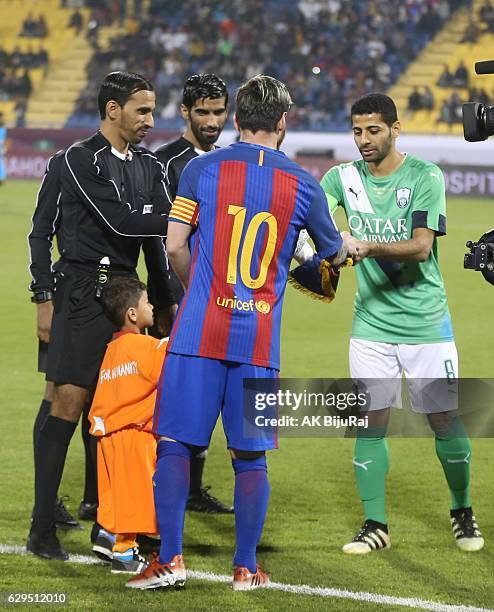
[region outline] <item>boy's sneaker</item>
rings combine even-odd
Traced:
[[[243,591],[257,589],[266,587],[269,583],[269,576],[263,571],[259,565],[256,565],[256,572],[253,573],[246,567],[235,566],[232,586],[234,591]]]
[[[345,544],[342,548],[342,552],[349,554],[366,554],[377,550],[390,548],[391,544],[389,535],[387,525],[368,519],[365,522],[361,529],[351,542]]]
[[[67,509],[64,504],[65,498],[58,498],[56,502],[54,514],[54,518],[55,524],[57,529],[72,530],[82,530],[83,528],[81,524],[73,517]]]
[[[144,557],[139,554],[139,549],[136,547],[130,548],[124,552],[113,552],[113,556],[111,568],[111,573],[118,573],[139,574],[147,567],[147,563]]]
[[[194,491],[190,492],[187,502],[186,509],[190,511],[201,512],[213,514],[233,514],[234,510],[232,506],[228,506],[224,504],[218,499],[210,494],[209,492],[210,486],[206,487],[202,487]]]
[[[450,519],[454,537],[455,537],[457,546],[463,551],[472,552],[477,551],[482,549],[484,545],[484,539],[473,514],[472,507],[450,510]]]
[[[93,526],[91,534],[91,542],[93,543],[92,550],[99,558],[105,562],[111,562],[113,558],[113,547],[115,543],[115,535],[105,530],[99,525],[96,522]]]
[[[175,555],[169,563],[161,564],[159,561],[159,556],[155,555],[153,559],[146,569],[136,576],[127,581],[126,587],[137,589],[150,589],[173,586],[177,588],[185,586],[186,576],[186,570],[182,555]]]

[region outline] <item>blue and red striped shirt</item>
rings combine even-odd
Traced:
[[[239,142],[191,160],[182,173],[175,201],[170,212],[170,220],[190,224],[194,228],[190,238],[191,264],[188,288],[181,302],[168,347],[169,352],[252,364],[280,369],[280,332],[282,305],[289,267],[300,230],[306,227],[319,255],[324,258],[333,256],[341,247],[342,241],[330,214],[324,192],[313,177],[281,152],[254,144]]]

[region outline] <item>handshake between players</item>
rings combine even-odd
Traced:
[[[348,259],[352,259],[352,264],[356,264],[370,254],[366,242],[355,238],[347,231],[342,231],[341,235],[343,242],[342,246],[337,254],[333,257],[329,263],[336,268],[349,264]],[[308,242],[309,236],[306,230],[301,230],[298,242],[294,254],[294,258],[299,264],[303,264],[309,260],[314,256],[314,251]]]
[[[314,251],[308,242],[309,235],[306,230],[301,230],[293,257],[300,265],[290,271],[288,281],[294,288],[314,299],[330,302],[334,299],[338,285],[340,268],[345,266],[354,265],[363,259],[368,252],[365,241],[361,241],[355,238],[347,231],[341,232],[342,244],[338,252],[331,259],[322,259]]]

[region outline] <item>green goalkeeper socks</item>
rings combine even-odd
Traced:
[[[353,461],[358,493],[364,507],[365,518],[386,524],[387,522],[385,510],[385,482],[389,465],[388,447],[385,437],[372,438],[368,437],[356,437],[355,450]]]
[[[450,491],[452,500],[451,509],[471,507],[470,486],[470,472],[471,446],[468,437],[457,437],[453,438],[447,437],[442,437],[441,434],[437,434],[435,439],[436,453],[442,465]]]

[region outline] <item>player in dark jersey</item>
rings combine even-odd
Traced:
[[[166,178],[167,193],[171,206],[174,200],[182,171],[190,160],[204,153],[216,149],[215,145],[224,127],[227,116],[228,94],[224,80],[213,74],[202,74],[189,77],[184,86],[180,110],[187,127],[185,133],[179,138],[158,148],[154,153],[164,165]]]
[[[183,136],[157,149],[154,154],[164,166],[166,193],[171,207],[176,195],[181,173],[190,160],[216,148],[215,144],[223,129],[227,116],[228,94],[226,86],[222,79],[213,74],[200,74],[189,77],[184,86],[181,108],[181,112],[187,126]],[[190,490],[187,509],[195,511],[211,513],[233,513],[233,508],[224,504],[208,492],[208,487],[203,486],[202,480],[207,450],[202,450],[191,457]],[[176,301],[171,309],[173,316],[183,295],[182,287],[174,272],[170,271],[172,289],[176,296]],[[160,312],[160,305],[156,299],[153,284],[148,282],[150,300]]]
[[[182,101],[180,110],[187,126],[184,134],[177,139],[158,148],[154,153],[165,169],[165,187],[170,208],[175,198],[181,173],[189,161],[197,156],[213,150],[225,124],[227,116],[228,94],[225,83],[220,78],[213,74],[203,74],[190,76],[184,85]],[[182,287],[172,270],[171,276],[176,299],[173,315],[183,294]],[[148,291],[152,302],[154,295],[154,287],[148,283]]]
[[[247,590],[265,586],[270,580],[256,563],[256,546],[261,537],[269,499],[269,489],[265,451],[277,447],[276,431],[259,428],[247,435],[243,426],[243,378],[278,378],[280,365],[279,344],[282,303],[290,264],[301,228],[307,227],[319,256],[339,264],[346,256],[346,249],[329,213],[325,194],[312,176],[278,150],[284,134],[291,98],[284,84],[272,77],[258,75],[242,86],[237,93],[235,122],[240,132],[240,142],[192,160],[182,174],[176,198],[171,210],[167,246],[172,266],[186,289],[172,332],[160,381],[154,419],[154,430],[159,436],[157,465],[155,475],[155,503],[161,537],[160,554],[143,573],[128,581],[127,587],[143,589],[185,584],[186,574],[182,553],[182,540],[191,448],[207,446],[220,412],[235,475],[234,499],[236,534],[233,586],[234,590]]]

